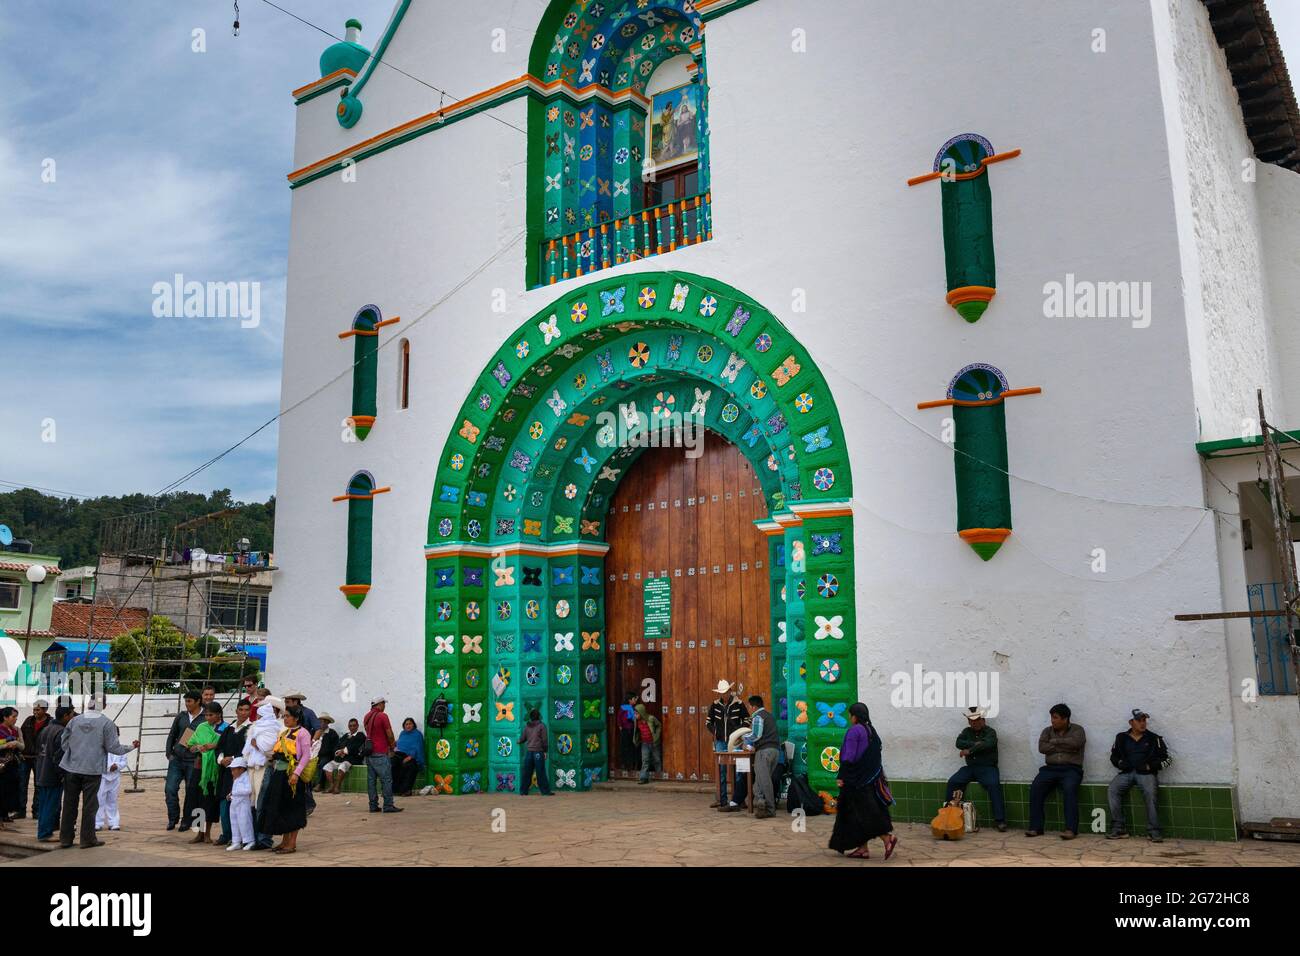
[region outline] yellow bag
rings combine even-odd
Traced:
[[[961,805],[962,791],[955,791],[952,800],[940,808],[936,816],[931,822],[932,833],[935,839],[958,840],[963,839],[965,832],[964,817]]]

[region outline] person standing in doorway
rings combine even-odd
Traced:
[[[370,812],[380,812],[377,782],[382,790],[383,800],[382,812],[389,813],[400,812],[402,808],[396,807],[393,802],[393,786],[391,754],[395,751],[396,741],[390,720],[386,714],[386,698],[381,695],[372,700],[371,709],[366,715],[363,722],[366,735],[370,745],[370,752],[366,759],[367,771],[367,787]]]
[[[22,756],[18,766],[21,803],[18,813],[19,819],[26,816],[28,804],[27,797],[30,778],[33,774],[38,753],[38,737],[42,730],[51,722],[48,699],[40,698],[33,703],[33,713],[24,720],[20,727],[23,744]],[[36,818],[35,794],[33,790],[31,805],[32,818]]]
[[[541,719],[539,711],[535,709],[529,712],[529,719],[523,728],[519,742],[525,749],[525,755],[520,792],[521,797],[528,795],[532,777],[535,771],[539,789],[543,796],[552,796],[546,770],[546,756],[548,748],[548,734],[546,725]]]
[[[629,692],[625,696],[616,714],[616,726],[619,736],[619,745],[620,765],[623,770],[628,771],[635,767],[640,747],[636,735],[635,725],[636,721],[635,706],[640,698],[636,692]]]
[[[99,787],[110,754],[124,755],[139,747],[139,741],[135,739],[129,747],[120,743],[117,725],[99,710],[99,701],[92,697],[88,702],[86,712],[75,717],[64,727],[61,737],[63,752],[59,766],[64,772],[64,785],[60,840],[62,848],[71,848],[77,829],[79,796],[81,800],[80,847],[90,848],[102,845],[95,832]]]
[[[744,744],[755,752],[753,761],[755,808],[755,817],[759,819],[773,817],[776,809],[775,778],[780,742],[776,718],[765,708],[762,696],[752,695],[747,699],[751,709],[751,732],[743,738]]]
[[[1070,841],[1076,837],[1078,829],[1078,793],[1083,777],[1083,766],[1086,735],[1082,726],[1071,722],[1071,710],[1065,703],[1058,703],[1049,710],[1050,725],[1041,732],[1038,744],[1038,751],[1045,755],[1045,763],[1031,783],[1029,813],[1030,821],[1026,836],[1033,837],[1041,835],[1044,829],[1046,797],[1057,785],[1062,789],[1064,829],[1060,838]]]
[[[168,831],[179,828],[182,833],[189,829],[189,821],[181,821],[182,809],[180,790],[182,783],[187,781],[194,761],[194,755],[185,744],[203,720],[200,692],[191,690],[184,693],[183,708],[174,718],[169,731],[165,747],[168,758],[168,767],[164,790]],[[188,796],[188,782],[186,786]]]
[[[736,693],[733,684],[723,679],[718,682],[715,691],[719,696],[711,703],[707,713],[706,728],[713,738],[713,748],[715,752],[726,752],[731,734],[749,724],[748,712]],[[746,786],[745,775],[737,774],[734,801],[729,801],[727,774],[719,770],[718,799],[709,806],[723,812],[733,812],[739,809],[746,796]]]
[[[660,721],[648,712],[645,704],[640,703],[635,706],[635,732],[640,745],[641,765],[639,784],[649,784],[651,771],[662,772],[661,743],[662,726]]]

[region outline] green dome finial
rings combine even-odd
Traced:
[[[354,18],[348,20],[345,25],[345,39],[330,46],[322,53],[319,64],[322,77],[328,76],[342,69],[346,69],[358,74],[371,54],[360,42],[362,23]]]

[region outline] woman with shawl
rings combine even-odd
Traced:
[[[888,808],[894,802],[882,767],[882,742],[870,720],[869,711],[865,704],[857,701],[849,709],[851,724],[846,733],[840,750],[840,767],[837,782],[840,788],[835,821],[829,844],[831,849],[854,858],[869,858],[869,841],[879,836],[885,844],[885,860],[890,859],[899,839],[892,834],[892,823]]]
[[[190,772],[197,774],[197,797],[194,803],[194,809],[202,814],[201,820],[193,821],[198,832],[191,843],[211,843],[211,828],[220,822],[220,797],[218,791],[220,771],[216,750],[224,727],[222,707],[213,701],[203,707],[205,721],[199,725],[190,738],[188,744],[189,750],[197,755],[196,770]]]
[[[23,742],[17,723],[18,710],[13,707],[0,708],[0,830],[8,829],[5,824],[13,821],[16,815],[22,811],[24,802],[20,781],[19,765],[23,748]]]
[[[286,709],[283,715],[284,730],[279,734],[271,753],[271,760],[268,770],[272,776],[257,816],[255,829],[258,834],[283,835],[280,845],[274,848],[274,852],[284,854],[296,852],[297,832],[307,824],[307,784],[302,778],[310,762],[311,736],[306,729],[301,727],[296,714]]]
[[[408,717],[402,722],[403,729],[397,740],[394,754],[392,758],[394,783],[393,788],[396,795],[409,796],[417,778],[419,771],[424,768],[425,758],[425,742],[422,734],[417,728],[415,718]]]

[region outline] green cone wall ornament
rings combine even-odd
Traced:
[[[919,403],[918,409],[952,406],[955,428],[954,455],[959,535],[986,562],[997,552],[1012,530],[1005,411],[1004,400],[1011,397],[1041,393],[1040,387],[1010,389],[1004,373],[990,365],[976,362],[960,370],[948,386],[946,399]]]
[[[936,179],[940,181],[947,285],[946,301],[968,322],[974,323],[983,315],[996,291],[996,278],[992,223],[991,195],[987,167],[991,164],[1019,156],[1019,148],[997,155],[988,139],[974,133],[965,133],[952,137],[938,150],[931,172],[908,180],[908,185],[913,186]]]

